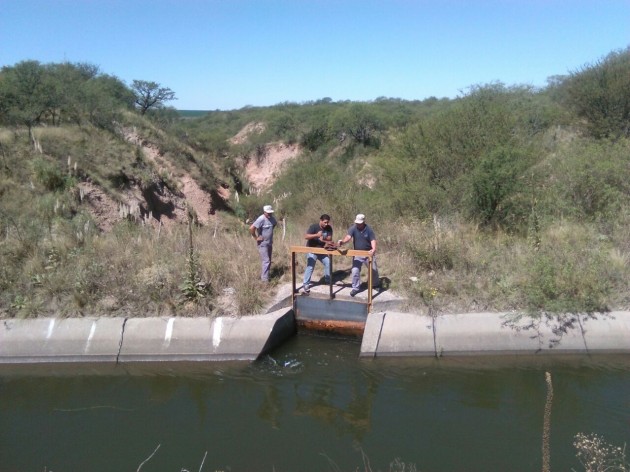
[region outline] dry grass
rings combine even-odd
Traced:
[[[301,225],[289,225],[283,241],[281,226],[276,230],[272,269],[272,282],[267,286],[260,282],[260,259],[246,225],[225,217],[222,223],[209,227],[196,227],[193,231],[193,245],[196,256],[198,277],[209,290],[205,296],[193,302],[183,296],[181,287],[187,276],[188,233],[184,225],[167,230],[125,222],[119,223],[111,233],[98,233],[90,223],[54,218],[51,228],[42,234],[34,227],[32,240],[23,227],[21,238],[9,226],[1,247],[6,261],[0,275],[4,290],[2,301],[3,316],[36,316],[59,313],[70,316],[78,314],[102,314],[144,316],[164,314],[184,316],[229,314],[238,315],[258,313],[269,301],[278,285],[290,282],[290,246],[303,244]],[[583,226],[561,224],[542,233],[540,250],[533,249],[526,239],[512,237],[500,232],[492,234],[481,232],[474,226],[454,220],[399,224],[397,231],[380,238],[378,258],[380,274],[391,281],[390,289],[407,297],[413,311],[442,313],[483,311],[589,310],[614,306],[628,279],[627,252],[600,237],[596,231]],[[297,257],[298,279],[304,270],[304,259]],[[322,267],[317,264],[314,279],[323,276]],[[334,266],[338,270],[350,266],[341,260]]]

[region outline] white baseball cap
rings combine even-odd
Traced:
[[[265,205],[263,208],[263,212],[268,213],[274,213],[273,207],[270,205]]]
[[[355,223],[358,224],[363,224],[365,221],[365,215],[363,214],[357,214],[355,219]]]

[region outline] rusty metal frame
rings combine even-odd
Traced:
[[[300,253],[305,254],[310,253],[328,255],[330,259],[330,270],[329,293],[330,300],[334,298],[333,289],[333,256],[355,257],[368,257],[368,290],[367,309],[369,314],[372,307],[372,269],[373,255],[370,254],[370,251],[349,249],[347,250],[338,248],[330,250],[330,249],[302,246],[290,246],[291,258],[292,297],[292,306],[295,311],[295,301],[296,295],[299,291],[296,288],[296,254]],[[359,299],[356,303],[363,303]]]

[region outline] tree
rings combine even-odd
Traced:
[[[115,121],[119,121],[119,113],[121,109],[132,109],[135,102],[135,95],[121,80],[114,76],[104,74],[84,83],[81,91],[83,112],[91,124],[106,129],[110,129]]]
[[[68,121],[81,126],[86,120],[94,125],[104,128],[111,128],[121,108],[133,108],[136,97],[126,84],[116,77],[100,74],[97,66],[85,63],[61,63],[41,64],[36,61],[24,61],[12,66],[3,67],[0,71],[0,124],[28,127],[30,140],[34,143],[32,128],[41,124],[59,125]]]
[[[150,108],[161,108],[166,101],[176,100],[175,93],[170,88],[162,87],[157,82],[138,80],[133,80],[131,88],[135,95],[135,103],[139,108],[141,115],[144,115]]]
[[[51,117],[53,125],[62,123],[60,121],[70,121],[80,125],[83,117],[82,109],[85,101],[82,91],[86,83],[90,82],[99,75],[98,66],[87,63],[79,63],[75,64],[67,62],[62,63],[50,64],[47,66],[53,86],[54,94],[52,98],[51,109],[47,112]]]
[[[6,67],[2,69],[0,83],[0,97],[3,103],[3,115],[10,124],[27,126],[31,143],[35,143],[32,128],[39,122],[43,115],[55,105],[57,95],[55,91],[54,82],[51,78],[48,69],[37,61],[23,61],[12,67]]]

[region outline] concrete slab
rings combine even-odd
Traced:
[[[237,318],[223,317],[214,319],[206,318],[71,318],[67,319],[49,318],[26,320],[3,320],[0,324],[0,363],[106,362],[169,361],[236,360],[253,360],[279,345],[295,333],[295,324],[292,310],[283,309],[265,315]]]
[[[376,357],[386,313],[384,312],[373,312],[368,315],[366,322],[361,345],[360,353],[360,357]]]
[[[617,312],[597,315],[593,318],[585,315],[570,315],[534,323],[532,319],[525,318],[516,323],[510,323],[508,314],[497,313],[476,313],[441,315],[433,320],[427,316],[391,312],[369,314],[361,349],[361,357],[380,356],[439,356],[525,354],[622,353],[630,353],[630,312]],[[433,328],[435,333],[435,342],[433,345]],[[564,326],[569,329],[558,329]]]
[[[468,314],[444,315],[437,316],[435,321],[436,333],[436,347],[438,356],[457,355],[470,355],[499,354],[508,353],[513,354],[534,353],[541,348],[539,341],[531,331],[513,329],[505,325],[505,321],[499,313],[466,313]]]
[[[239,317],[195,318],[139,318],[129,319],[125,327],[121,352],[118,361],[123,362],[154,361],[192,361],[215,360],[254,360],[269,350],[274,348],[295,332],[292,310],[285,309],[262,315]]]
[[[262,315],[248,316],[238,318],[215,318],[212,329],[212,338],[213,358],[217,360],[255,360],[281,344],[287,339],[295,334],[295,323],[292,309],[283,309]]]
[[[575,315],[565,315],[542,324],[540,330],[541,350],[550,353],[560,352],[565,353],[619,353],[630,352],[630,312],[612,312],[590,315],[581,314]],[[567,325],[567,329],[561,329],[563,325]]]
[[[591,351],[595,351],[604,353],[619,353],[630,352],[630,312],[617,311],[602,315],[597,315],[597,320],[588,319],[583,321],[582,325],[587,348]]]
[[[4,320],[0,325],[0,363],[70,362],[78,361],[93,362],[109,361],[114,363],[120,347],[120,340],[124,318],[40,318],[21,320]]]
[[[387,311],[383,313],[369,313],[360,353],[360,357],[391,356],[435,356],[435,351],[432,322],[431,317],[423,315]]]
[[[131,318],[125,323],[120,354],[117,362],[172,360],[205,360],[212,354],[211,337],[212,318],[199,318],[151,317],[149,318]]]

